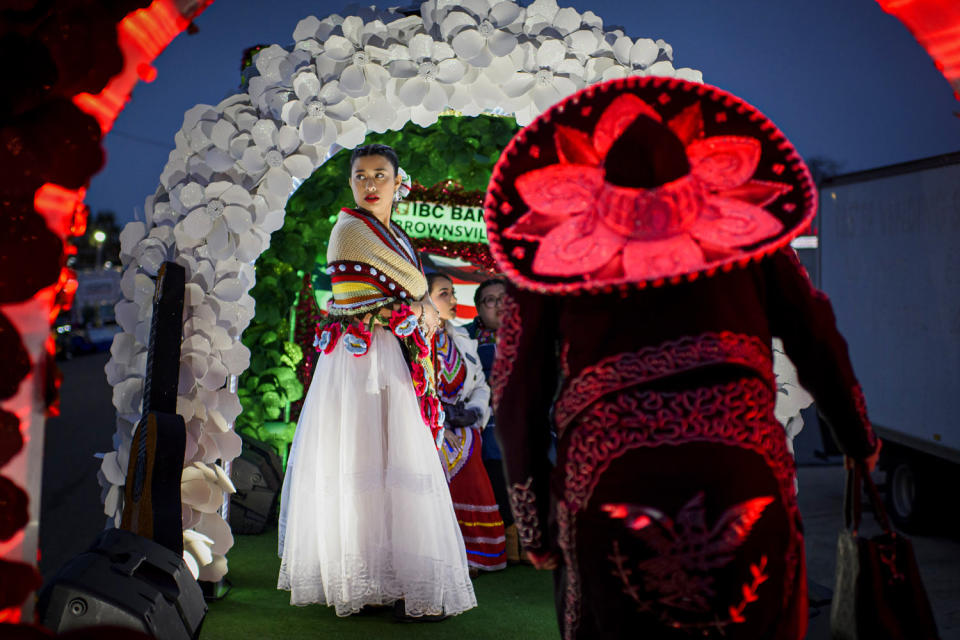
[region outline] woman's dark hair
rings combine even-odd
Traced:
[[[475,291],[474,296],[474,306],[479,308],[483,293],[484,290],[489,287],[495,285],[501,285],[505,287],[507,286],[507,281],[502,278],[491,278],[482,282]]]
[[[371,144],[354,148],[351,155],[350,162],[351,172],[354,163],[359,157],[376,156],[382,156],[388,159],[394,170],[394,175],[398,175],[399,161],[397,154],[393,148],[387,145],[379,144]]]
[[[428,287],[428,293],[432,291],[434,283],[438,280],[442,278],[447,280],[453,283],[452,278],[446,274],[439,272],[433,272],[426,274],[426,276]]]

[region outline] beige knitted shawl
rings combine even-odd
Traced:
[[[344,264],[353,269],[362,264],[364,276],[372,269],[377,272],[377,279],[382,274],[388,281],[392,281],[407,294],[391,289],[395,297],[408,301],[420,300],[427,292],[427,282],[421,268],[413,263],[417,258],[408,254],[412,248],[407,237],[397,225],[391,223],[392,235],[370,216],[344,209],[340,214],[330,236],[327,253],[327,262],[333,270]],[[377,285],[382,286],[382,278]]]

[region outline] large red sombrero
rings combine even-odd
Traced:
[[[780,249],[807,228],[816,211],[816,190],[806,165],[779,129],[755,108],[735,96],[711,86],[663,77],[630,77],[588,87],[548,109],[510,142],[494,169],[485,202],[490,248],[499,268],[519,286],[543,292],[594,292],[676,283],[744,265]]]

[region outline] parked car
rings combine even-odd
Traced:
[[[99,326],[91,325],[79,327],[71,324],[68,319],[64,321],[58,320],[53,329],[54,333],[56,349],[56,358],[61,359],[70,359],[77,356],[110,350],[114,336],[122,330],[115,322]]]

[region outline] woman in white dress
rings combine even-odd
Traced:
[[[291,591],[291,605],[318,603],[333,606],[338,616],[348,616],[364,607],[393,604],[395,615],[429,620],[456,614],[476,606],[463,543],[436,445],[442,440],[442,413],[433,388],[429,341],[439,322],[416,251],[400,227],[391,221],[392,207],[403,182],[394,150],[383,145],[370,145],[353,150],[350,179],[357,209],[343,209],[330,237],[327,260],[335,294],[329,317],[316,333],[319,356],[293,441],[282,492],[279,525],[280,570],[277,588]]]

